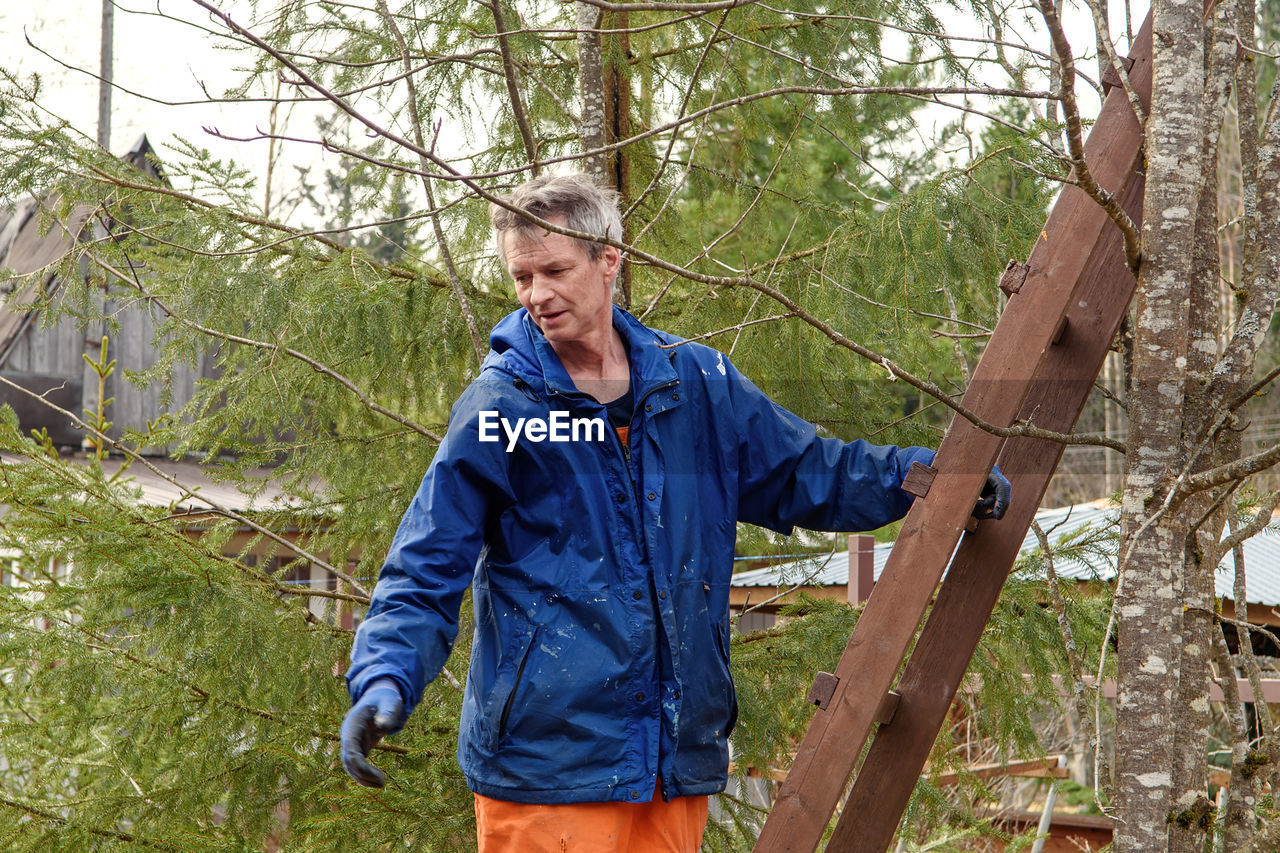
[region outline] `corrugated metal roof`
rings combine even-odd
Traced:
[[[1108,502],[1098,502],[1037,511],[1036,519],[1056,551],[1054,569],[1060,577],[1082,580],[1113,580],[1116,573],[1116,544],[1118,508]],[[808,559],[788,562],[736,574],[731,579],[731,586],[778,589],[796,586],[848,585],[849,554],[847,549]],[[1244,542],[1243,549],[1246,572],[1246,601],[1251,604],[1280,605],[1280,532],[1268,529]],[[1232,599],[1235,570],[1233,557],[1228,553],[1217,570],[1215,579],[1217,596]],[[874,549],[874,578],[878,580],[892,550],[892,543],[877,543]],[[1029,530],[1020,551],[1022,557],[1029,556],[1040,546],[1034,532]],[[1028,569],[1035,574],[1042,576],[1042,569]]]

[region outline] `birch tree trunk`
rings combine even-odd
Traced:
[[[1212,719],[1209,687],[1214,605],[1214,572],[1219,558],[1218,542],[1224,515],[1211,492],[1201,492],[1191,496],[1180,509],[1183,518],[1196,527],[1183,539],[1181,576],[1174,585],[1180,589],[1181,615],[1177,696],[1172,708],[1174,739],[1172,789],[1173,815],[1169,825],[1169,853],[1199,853],[1203,848],[1207,831],[1213,825],[1214,805],[1208,798],[1207,757]],[[1192,471],[1202,471],[1227,460],[1230,442],[1211,441],[1204,448],[1200,444],[1222,401],[1207,397],[1217,353],[1221,271],[1217,237],[1219,184],[1217,176],[1219,140],[1230,95],[1236,55],[1236,7],[1230,2],[1218,4],[1205,34],[1208,70],[1203,96],[1203,136],[1199,156],[1201,182],[1196,212],[1187,312],[1188,346],[1186,355],[1183,454]]]
[[[1167,850],[1167,823],[1171,809],[1173,741],[1171,713],[1179,663],[1173,637],[1180,624],[1175,578],[1181,571],[1186,531],[1181,516],[1164,506],[1182,460],[1182,376],[1186,368],[1188,303],[1201,172],[1203,69],[1202,4],[1197,0],[1158,0],[1154,5],[1153,97],[1146,144],[1148,167],[1133,359],[1132,390],[1129,399],[1131,424],[1126,478],[1122,501],[1120,569],[1123,587],[1119,594],[1116,794],[1119,817],[1114,836],[1115,853],[1143,853]]]
[[[598,28],[601,12],[597,7],[580,1],[577,5],[577,32],[580,108],[580,137],[584,152],[598,151],[581,159],[582,170],[603,184],[610,185],[614,183],[609,172],[609,158],[602,150],[607,143],[607,122],[603,60],[601,38]]]

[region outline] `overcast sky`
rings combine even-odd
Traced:
[[[163,101],[179,102],[202,99],[202,85],[217,95],[242,77],[236,67],[245,58],[218,48],[221,25],[190,0],[118,0],[115,16],[115,79],[120,87]],[[102,0],[0,0],[0,63],[12,72],[41,75],[46,105],[92,139],[96,134],[98,85],[94,77],[58,64],[98,72]],[[211,137],[201,128],[212,125],[231,135],[249,135],[269,122],[268,104],[167,106],[117,90],[113,97],[111,151],[121,155],[145,132],[160,149],[177,135],[212,149],[218,156],[231,157],[261,176],[266,169],[266,143],[229,143]],[[1075,45],[1092,45],[1092,28],[1087,16],[1079,11],[1067,17]],[[312,134],[314,110],[303,106],[288,116],[289,125],[300,135]],[[252,11],[246,0],[220,0],[218,6],[242,23],[250,24]],[[314,146],[293,150],[291,163],[316,168],[325,156]],[[1113,2],[1113,35],[1123,33],[1123,4]],[[1134,15],[1145,15],[1145,2],[1136,0]],[[190,23],[178,23],[155,14],[157,10]],[[1082,70],[1094,75],[1097,65],[1089,61]],[[293,169],[284,169],[281,177],[292,180]],[[1097,109],[1084,99],[1082,110]],[[1007,81],[992,79],[994,85],[1005,85]]]
[[[244,77],[237,68],[246,58],[219,47],[219,39],[207,31],[220,31],[222,25],[189,0],[118,0],[114,17],[114,80],[120,87],[160,101],[179,102],[203,99],[202,86],[217,96]],[[44,104],[90,138],[95,138],[98,112],[98,80],[59,63],[96,73],[99,67],[102,0],[3,0],[0,4],[0,64],[23,75],[40,74]],[[124,154],[144,132],[158,149],[178,135],[212,150],[218,157],[233,158],[260,175],[266,170],[267,143],[230,143],[211,136],[202,129],[211,125],[231,135],[246,136],[269,123],[269,109],[266,103],[227,105],[223,104],[167,105],[116,90],[113,95],[111,151]],[[250,5],[242,0],[221,0],[219,7],[244,23],[251,21]],[[295,152],[294,163],[316,165],[324,155],[316,147]],[[311,113],[302,107],[288,118],[307,133],[313,129]],[[179,23],[156,14],[156,9],[191,23]]]

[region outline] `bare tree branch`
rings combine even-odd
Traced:
[[[541,166],[538,156],[538,146],[530,124],[520,91],[518,70],[511,52],[501,0],[489,0],[488,4],[481,0],[482,5],[486,5],[491,9],[495,25],[510,104],[524,145],[531,172],[534,176],[540,174]],[[419,151],[420,156],[425,156],[424,152]]]
[[[453,256],[436,210],[436,205],[430,179],[423,174],[422,181],[429,207],[432,211],[431,219],[438,246],[455,296],[458,302],[473,344],[477,365],[483,361],[487,350],[468,298],[454,263]],[[378,8],[392,33],[400,50],[405,71],[405,80],[409,95],[409,116],[415,139],[419,149],[427,147],[418,110],[418,97],[410,60],[407,42],[386,5],[385,0],[376,0]],[[428,169],[428,163],[425,157],[420,156],[420,164],[424,174]],[[501,0],[493,0],[495,10]]]
[[[1248,728],[1236,678],[1236,674],[1222,630],[1213,630],[1213,650],[1218,669],[1218,683],[1223,692],[1225,709],[1231,732],[1232,756],[1225,825],[1224,830],[1226,849],[1239,850],[1253,832],[1256,796],[1245,773],[1249,742]]]
[[[1057,620],[1067,659],[1071,683],[1070,690],[1076,712],[1082,726],[1092,717],[1089,686],[1086,682],[1083,659],[1075,638],[1060,587],[1054,560],[1055,551],[1041,525],[1033,519],[1032,528],[1039,544],[1046,573],[1046,584]],[[1096,758],[1102,757],[1099,747],[1100,731],[1095,727],[1090,734],[1088,746],[1092,747]],[[1106,764],[1095,766],[1094,775],[1096,780],[1110,775]],[[1093,790],[1095,803],[1101,812],[1103,807],[1097,784]],[[1098,702],[1100,691],[1095,688],[1101,681],[1094,681],[1093,702]]]
[[[1105,51],[1105,59],[1116,74],[1135,114],[1140,124],[1145,124],[1147,116],[1146,111],[1129,77],[1127,69],[1116,52],[1109,30],[1107,5],[1106,0],[1086,0],[1092,14],[1100,48]]]
[[[1115,196],[1097,184],[1092,175],[1085,158],[1082,124],[1074,92],[1075,69],[1071,48],[1061,24],[1054,0],[1036,0],[1047,25],[1062,67],[1062,79],[1058,97],[1063,107],[1067,128],[1068,146],[1076,184],[1104,210],[1123,235],[1126,259],[1131,270],[1137,271],[1141,256],[1141,241],[1136,227]]]

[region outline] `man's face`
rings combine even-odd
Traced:
[[[552,344],[584,342],[612,327],[611,284],[618,271],[621,255],[615,247],[605,246],[594,262],[574,239],[558,233],[526,232],[512,229],[503,237],[508,270],[514,281],[519,301]],[[552,219],[554,224],[563,224],[559,219]]]

